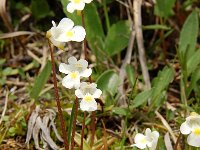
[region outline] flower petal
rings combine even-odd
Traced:
[[[192,133],[188,136],[187,140],[188,144],[195,147],[200,147],[200,136],[198,135],[194,135],[196,134]]]
[[[69,58],[68,57],[68,62],[70,65],[73,64],[77,63],[77,59],[73,56]]]
[[[92,73],[92,69],[90,67],[89,69],[85,69],[84,71],[80,73],[80,76],[85,77],[89,77]]]
[[[77,3],[73,3],[73,5],[74,9],[79,10],[83,10],[85,6],[85,4],[82,0],[81,2],[76,4]]]
[[[134,138],[135,144],[136,142],[135,146],[141,149],[142,149],[146,148],[147,144],[147,141],[146,136],[142,135],[144,134],[139,133],[138,132]]]
[[[72,87],[79,88],[80,84],[80,77],[75,78],[77,79],[73,79],[69,76],[71,75],[68,75],[64,77],[62,81],[62,85],[67,88],[70,89],[74,88]]]
[[[71,19],[67,18],[63,18],[59,23],[57,27],[58,28],[65,30],[63,31],[68,31],[72,29],[74,25],[74,23]]]
[[[90,101],[92,102],[87,102],[83,100],[81,100],[80,105],[80,109],[83,111],[93,111],[97,110],[97,104],[95,100]]]
[[[84,3],[88,3],[87,4],[92,2],[94,0],[83,0]]]
[[[52,36],[49,38],[49,39],[52,44],[58,48],[62,50],[64,50],[64,47],[65,43],[56,41]]]
[[[94,92],[93,97],[95,98],[99,98],[101,96],[102,92],[100,89],[98,89]]]
[[[80,42],[83,41],[86,35],[85,29],[81,26],[76,26],[71,30],[74,32],[74,36],[72,37],[72,41]]]
[[[68,74],[71,70],[70,71],[70,66],[64,63],[61,63],[59,66],[59,71],[63,73]]]
[[[77,62],[81,64],[83,68],[87,68],[88,66],[88,62],[86,60],[82,59],[81,59]]]
[[[81,90],[79,89],[78,88],[75,92],[75,95],[79,98],[83,98],[84,96]],[[81,85],[80,84],[80,86],[81,86]]]
[[[69,13],[73,13],[75,11],[73,3],[70,2],[67,6],[67,10]]]
[[[185,122],[181,124],[180,128],[180,132],[183,134],[187,134],[186,135],[190,133],[191,131],[190,127],[188,126],[186,120]]]

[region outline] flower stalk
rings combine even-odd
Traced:
[[[95,128],[96,125],[95,120],[95,111],[93,111],[91,117],[92,122],[91,125],[91,134],[92,132],[91,141],[91,148],[94,142]],[[89,57],[88,59],[87,45],[86,38],[84,40],[84,52],[85,60],[88,61]],[[85,28],[85,26],[84,13],[85,12],[81,11],[82,23],[83,28]],[[90,75],[89,78],[88,77],[90,83],[92,83],[92,79]],[[83,136],[81,136],[81,141],[83,141]],[[85,124],[84,120],[83,123],[84,124]]]
[[[52,66],[53,74],[53,79],[54,89],[55,97],[57,105],[58,110],[58,114],[60,121],[61,125],[62,135],[64,142],[65,150],[69,150],[68,140],[67,137],[65,127],[64,119],[62,111],[59,97],[57,83],[56,77],[55,64],[53,53],[53,52],[50,41],[48,40],[49,47],[50,51]]]

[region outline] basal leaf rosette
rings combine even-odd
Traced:
[[[189,117],[186,118],[186,121],[181,124],[180,129],[181,133],[185,135],[188,135],[187,140],[188,144],[195,147],[200,147],[200,115],[194,112],[192,112]]]
[[[69,64],[61,63],[59,66],[59,71],[68,75],[64,77],[62,81],[62,85],[67,88],[70,89],[75,88],[75,89],[79,88],[80,84],[80,78],[82,77],[86,77],[86,78],[90,76],[92,72],[92,69],[90,68],[88,68],[88,62],[86,60],[82,59],[78,60],[74,57],[73,56],[69,58],[68,61]]]
[[[96,98],[100,98],[100,97],[102,93],[103,92],[99,89],[97,89],[97,84],[93,83],[82,82],[80,85],[79,89],[76,90],[75,93],[76,96],[81,99],[80,105],[80,109],[83,111],[87,111],[89,112],[97,110],[97,102],[95,100]]]

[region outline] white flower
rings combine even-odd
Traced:
[[[77,97],[82,99],[80,103],[80,109],[83,111],[93,111],[97,110],[97,101],[96,103],[95,98],[99,98],[102,93],[103,92],[99,89],[97,89],[97,84],[93,83],[89,83],[83,82],[80,84],[80,88],[75,91],[75,94]]]
[[[83,41],[86,35],[85,29],[81,26],[74,26],[74,22],[71,19],[67,18],[63,18],[59,23],[57,27],[54,21],[52,21],[53,27],[50,29],[52,37],[56,40],[55,41],[59,42],[63,42],[74,41],[79,42]]]
[[[70,2],[67,6],[67,11],[71,13],[72,13],[76,10],[83,10],[85,6],[85,3],[87,3],[87,4],[91,2],[93,0],[69,0]]]
[[[90,76],[92,72],[91,68],[88,69],[87,66],[88,68],[88,62],[86,60],[82,59],[81,58],[78,62],[76,58],[72,56],[72,57],[69,58],[68,61],[69,64],[61,63],[59,66],[59,71],[63,73],[68,74],[68,75],[64,77],[62,81],[62,85],[66,87],[67,88],[71,89],[71,88],[75,87],[76,89],[79,88],[80,84],[80,78],[83,77],[88,77]]]
[[[47,31],[46,36],[50,41],[53,45],[62,50],[64,50],[64,47],[65,43],[64,42],[60,42],[56,41],[52,36],[51,31],[52,30]]]
[[[180,130],[182,134],[187,135],[189,134],[188,138],[187,136],[187,141],[189,145],[196,147],[200,147],[200,115],[194,112],[190,114],[190,116],[186,118],[186,121],[181,124]]]
[[[142,133],[137,133],[134,139],[134,140],[136,144],[131,145],[134,146],[135,146],[139,148],[140,149],[144,149],[148,147],[149,150],[155,150],[156,148],[159,136],[159,133],[156,131],[151,132],[151,131],[148,127],[145,132],[145,135],[141,134]]]

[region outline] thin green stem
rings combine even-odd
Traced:
[[[106,4],[106,0],[103,0],[103,6],[104,12],[106,23],[107,31],[109,31],[110,27],[110,23],[109,19],[108,12]]]
[[[84,115],[82,125],[81,138],[81,143],[80,150],[83,150],[83,146],[84,132],[85,124],[86,116],[86,112],[84,110]]]
[[[51,57],[52,66],[53,74],[53,79],[54,89],[55,97],[57,105],[58,110],[58,114],[60,121],[61,125],[62,135],[64,142],[65,150],[69,150],[68,140],[67,137],[66,133],[64,120],[63,113],[62,111],[59,97],[58,90],[56,77],[55,64],[53,53],[53,52],[49,39],[48,41],[49,46]]]
[[[76,122],[78,111],[79,101],[78,103],[78,99],[76,96],[75,103],[75,109],[73,121],[72,131],[71,142],[71,150],[75,149],[74,148],[74,140],[76,128]]]

